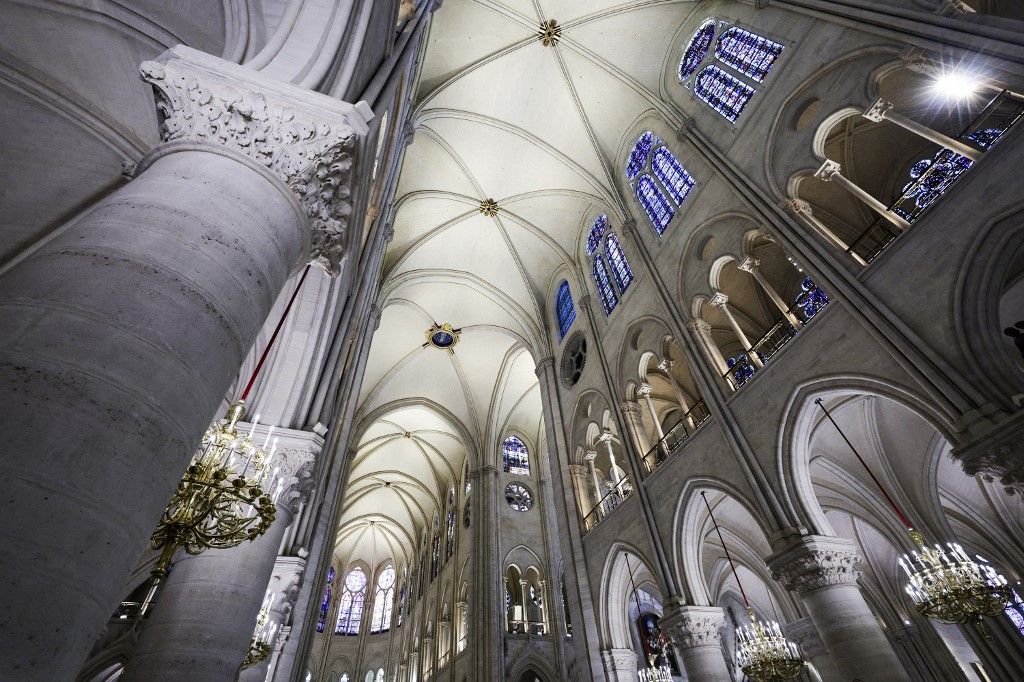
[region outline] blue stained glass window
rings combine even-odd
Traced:
[[[702,24],[693,35],[684,53],[679,66],[679,77],[681,81],[688,78],[694,73],[709,51],[715,33],[715,21],[709,19]]]
[[[631,180],[644,170],[652,147],[656,144],[662,143],[651,131],[647,131],[637,139],[631,151],[626,168],[627,179]]]
[[[632,273],[616,235],[610,232],[607,239],[607,250],[608,258],[611,264],[613,276],[621,292],[624,293],[633,279]]]
[[[757,92],[739,80],[729,75],[717,67],[713,66],[707,66],[698,74],[694,87],[694,93],[702,100],[731,122],[735,122],[752,96]]]
[[[449,491],[447,502],[446,527],[446,537],[445,556],[446,562],[453,555],[455,546],[455,525],[456,515],[454,486]]]
[[[560,338],[564,338],[568,331],[571,327],[576,317],[576,313],[572,296],[568,282],[563,280],[559,287],[556,299],[556,311],[560,333]]]
[[[593,270],[593,274],[602,302],[606,315],[610,315],[618,303],[618,298],[611,284],[607,267],[602,257],[599,255],[594,259]]]
[[[430,578],[432,582],[438,575],[440,564],[440,533],[437,516],[435,515],[433,524],[434,530],[431,545]]]
[[[822,309],[829,304],[830,300],[826,293],[819,288],[813,281],[811,277],[805,277],[801,283],[801,293],[796,296],[795,303],[802,311],[806,319],[809,319],[815,315]]]
[[[355,635],[359,634],[364,605],[367,580],[365,572],[360,568],[355,568],[346,575],[342,592],[339,601],[338,617],[335,631],[335,635]]]
[[[959,176],[971,167],[972,163],[969,159],[943,147],[932,159],[923,159],[915,163],[909,171],[910,181],[902,188],[900,196],[892,208],[894,212],[912,222],[927,208],[946,192]]]
[[[652,169],[657,178],[663,183],[676,203],[681,205],[696,183],[692,176],[682,166],[672,152],[665,147],[660,147],[654,153],[652,164]]]
[[[759,83],[763,81],[773,64],[783,49],[783,45],[737,27],[732,27],[721,34],[715,49],[716,58]]]
[[[650,176],[644,175],[638,179],[635,190],[637,197],[645,211],[652,225],[658,233],[662,234],[674,215],[675,210]]]
[[[528,450],[524,442],[516,436],[512,435],[504,440],[502,444],[502,451],[504,470],[506,472],[519,475],[529,475],[530,473]]]
[[[318,622],[316,628],[317,632],[325,632],[326,621],[332,598],[332,587],[335,574],[335,569],[330,567],[327,574],[326,584],[323,593]]]
[[[1004,611],[1019,633],[1024,637],[1024,602],[1016,591],[1012,591],[1011,602],[1005,607]]]
[[[588,255],[593,255],[599,246],[607,228],[607,215],[601,214],[595,219],[589,232],[586,247],[586,251]]]

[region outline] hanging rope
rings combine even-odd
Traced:
[[[701,491],[701,495],[707,508],[717,534],[724,550],[732,571],[742,595],[746,609],[751,612],[750,603],[740,580],[730,553],[727,547],[710,505],[707,500],[705,491]]]

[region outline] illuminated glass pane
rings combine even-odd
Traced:
[[[600,244],[607,227],[607,217],[603,213],[596,218],[589,232],[586,247],[586,251],[588,255],[593,255]]]
[[[450,559],[454,552],[456,515],[455,504],[455,497],[454,488],[450,488],[447,501],[446,530],[446,539],[445,560]]]
[[[609,233],[607,241],[607,252],[609,260],[611,264],[612,272],[619,289],[624,293],[633,279],[633,275],[615,233]]]
[[[652,169],[656,177],[661,181],[677,204],[681,205],[695,185],[695,181],[689,173],[679,162],[672,152],[665,147],[660,147],[654,153],[652,164]]]
[[[694,93],[702,100],[731,122],[735,122],[742,112],[747,103],[756,91],[742,82],[714,66],[707,66],[698,74],[694,87]]]
[[[571,327],[576,317],[576,313],[569,285],[567,281],[563,281],[559,288],[556,299],[556,310],[560,333],[560,338],[564,338],[567,332]]]
[[[694,73],[709,51],[715,32],[715,20],[707,20],[697,29],[685,50],[679,66],[679,80],[684,80],[688,78]]]
[[[529,511],[533,505],[532,493],[524,486],[514,483],[506,485],[505,491],[506,501],[513,510],[522,512]]]
[[[326,584],[323,593],[318,622],[316,628],[317,632],[324,632],[326,624],[326,620],[330,606],[332,595],[332,587],[335,574],[334,568],[330,567],[327,574]]]
[[[393,567],[389,566],[382,572],[378,578],[371,621],[371,632],[375,633],[390,630],[391,614],[393,605],[394,593],[393,587],[396,579],[396,573]]]
[[[343,590],[339,602],[338,618],[335,631],[335,635],[355,635],[359,634],[365,599],[365,590],[367,582],[367,576],[361,568],[355,568],[346,575]]]
[[[611,284],[607,268],[602,257],[598,256],[594,259],[593,270],[593,276],[597,286],[602,302],[605,313],[608,315],[614,310],[618,302],[618,298]]]
[[[652,146],[656,144],[660,144],[660,140],[649,130],[640,136],[636,141],[631,151],[626,168],[626,178],[631,180],[637,176],[644,168],[647,162]]]
[[[658,234],[662,234],[674,215],[675,210],[650,176],[644,175],[639,178],[635,187],[636,195],[648,218]]]
[[[504,467],[504,471],[510,473],[520,475],[530,475],[530,469],[528,451],[524,441],[513,435],[506,438],[502,444],[502,451]]]
[[[750,32],[733,26],[720,35],[715,51],[716,58],[733,68],[760,83],[767,75],[774,62],[784,49],[782,45]]]

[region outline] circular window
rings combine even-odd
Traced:
[[[456,329],[450,324],[446,323],[441,325],[433,324],[426,332],[427,342],[437,348],[451,350],[458,343],[460,335],[461,329]]]
[[[569,387],[574,386],[580,379],[586,360],[587,349],[585,336],[580,332],[576,332],[569,339],[564,350],[560,366],[562,378]]]
[[[505,489],[505,496],[509,505],[513,510],[522,512],[529,511],[533,505],[532,493],[523,485],[516,483],[509,483]]]

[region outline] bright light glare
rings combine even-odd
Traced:
[[[948,99],[965,99],[974,94],[981,85],[978,79],[973,74],[957,71],[949,71],[937,75],[932,85],[932,90],[937,94]]]

